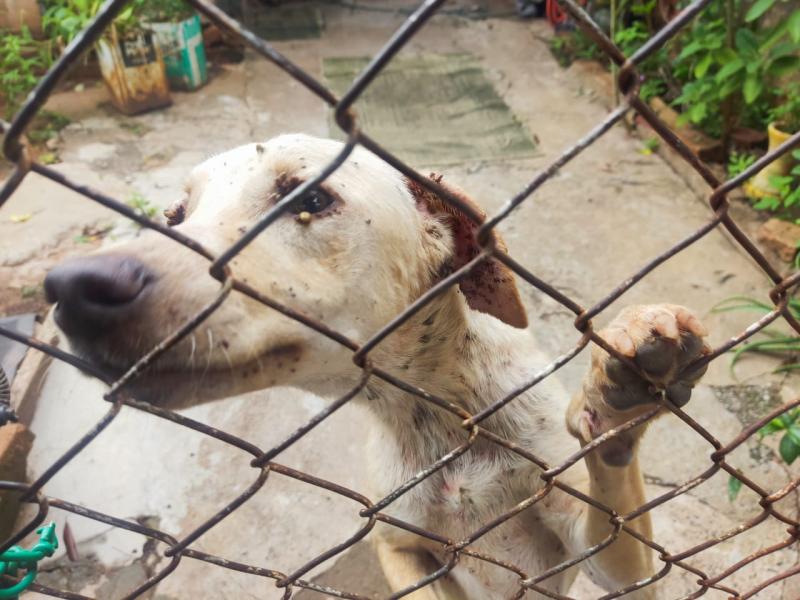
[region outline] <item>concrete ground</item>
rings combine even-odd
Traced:
[[[512,254],[530,270],[582,304],[591,305],[652,258],[703,224],[710,212],[657,155],[642,154],[642,143],[618,126],[545,185],[500,227]],[[85,90],[77,120],[62,132],[58,170],[124,200],[136,192],[161,208],[178,196],[187,170],[206,157],[236,145],[290,131],[329,135],[327,113],[322,103],[267,62],[249,55],[243,64],[219,66],[210,84],[194,94],[176,94],[172,108],[128,119],[95,102],[104,98],[102,88]],[[150,523],[180,538],[229,502],[256,478],[247,456],[212,439],[127,408],[110,426],[47,485],[45,493],[124,518]],[[462,52],[478,55],[497,90],[538,143],[538,156],[504,163],[461,164],[447,169],[445,177],[467,190],[492,214],[560,152],[596,125],[608,112],[573,70],[562,70],[549,55],[544,24],[498,19],[476,21],[437,16],[404,50],[408,54]],[[261,491],[192,546],[219,556],[288,572],[351,535],[361,525],[353,502],[273,473]],[[0,213],[0,273],[15,290],[37,279],[55,259],[93,249],[92,232],[114,225],[113,236],[134,234],[113,214],[32,174]],[[751,262],[721,233],[713,232],[644,279],[604,313],[601,322],[629,303],[668,301],[689,305],[705,318],[715,345],[738,333],[755,318],[751,313],[711,313],[717,302],[737,294],[766,298],[768,283]],[[99,598],[118,598],[166,563],[146,538],[53,509],[50,516],[73,531],[81,559],[70,563],[61,552],[40,574],[42,582]],[[797,382],[770,375],[772,362],[748,360],[732,374],[725,356],[712,365],[687,412],[725,442],[759,415],[795,394]],[[41,391],[29,421],[36,438],[29,461],[29,476],[35,477],[96,422],[108,408],[101,398],[103,387],[54,362],[38,385]],[[734,503],[727,498],[727,476],[721,474],[653,511],[656,540],[675,553],[739,525],[760,513],[753,494],[744,490]],[[268,448],[324,407],[322,399],[279,388],[188,410],[187,415]],[[363,435],[370,418],[359,406],[347,406],[281,456],[282,463],[355,489],[364,489]],[[373,54],[400,23],[399,15],[328,7],[323,38],[276,43],[277,47],[308,72],[320,77],[322,57],[361,56]],[[641,452],[649,498],[669,491],[708,468],[711,447],[677,419],[664,417],[650,429]],[[150,594],[155,598],[281,598],[272,581],[187,559]],[[363,541],[308,575],[343,590],[384,597],[389,593],[369,543]],[[521,288],[535,336],[553,358],[578,341],[570,313],[524,283]],[[771,520],[687,560],[712,576],[758,549],[785,539],[787,526]],[[776,458],[775,442],[753,440],[735,451],[730,460],[771,491],[785,485],[791,473]],[[798,563],[796,547],[774,552],[724,581],[741,591]],[[695,576],[675,568],[659,584],[662,598],[679,598],[695,589]],[[571,392],[576,389],[589,360],[585,351],[559,374]],[[800,583],[791,579],[762,591],[758,599],[798,598]],[[581,576],[570,594],[578,599],[599,597],[603,593]],[[795,514],[798,498],[791,494],[780,507]],[[305,599],[321,595],[300,591],[295,597]],[[712,590],[706,598],[727,597]]]

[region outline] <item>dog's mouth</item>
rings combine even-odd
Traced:
[[[141,365],[141,359],[130,361],[104,352],[96,346],[70,340],[70,345],[77,356],[90,363],[108,383],[116,382],[135,367],[141,366],[141,372],[137,373],[122,387],[136,399],[163,406],[176,407],[188,406],[271,386],[286,378],[286,374],[295,373],[303,351],[299,344],[282,344],[263,352],[251,359],[240,362],[225,361],[221,363],[208,361],[179,362],[173,359],[172,348],[146,365]]]

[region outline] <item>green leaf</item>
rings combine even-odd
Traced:
[[[719,83],[743,69],[745,65],[743,60],[737,57],[736,59],[724,65],[715,76],[715,81]]]
[[[132,15],[134,10],[134,6],[130,5],[118,14],[115,20],[121,22],[130,19]]]
[[[761,94],[764,86],[762,81],[758,76],[748,75],[745,81],[743,91],[745,101],[747,104],[751,104],[756,101]]]
[[[795,10],[790,16],[787,22],[787,29],[790,36],[792,40],[796,43],[800,43],[800,10]]]
[[[790,41],[785,41],[774,46],[769,52],[769,56],[772,60],[784,56],[792,56],[797,54],[798,49],[798,45]]]
[[[770,197],[766,197],[761,199],[753,205],[753,208],[757,210],[768,210],[773,211],[780,207],[780,201],[778,198]]]
[[[737,53],[733,49],[725,47],[718,50],[714,51],[713,55],[715,61],[722,65],[724,65],[739,58]]]
[[[703,120],[707,113],[707,107],[705,102],[701,102],[694,105],[689,109],[688,114],[688,118],[693,122],[697,123]]]
[[[752,5],[746,14],[745,19],[746,22],[752,22],[756,20],[760,17],[773,6],[776,0],[759,0],[754,4]]]
[[[782,438],[780,442],[779,449],[780,455],[787,464],[791,465],[800,453],[800,446],[796,445],[787,432]]]
[[[762,438],[782,430],[786,429],[786,427],[780,418],[774,418],[768,423],[762,427],[758,430],[759,436]]]
[[[729,501],[733,502],[736,498],[742,486],[742,482],[733,476],[731,474],[728,481],[728,493]]]
[[[712,308],[712,312],[724,312],[734,310],[757,310],[766,313],[771,312],[775,307],[746,296],[734,296],[721,301]]]
[[[728,79],[724,82],[719,90],[719,94],[721,98],[726,98],[741,87],[741,77],[732,78],[734,77]]]
[[[704,47],[699,40],[695,40],[686,45],[681,52],[678,58],[683,59],[696,53],[704,49]]]
[[[743,52],[747,52],[753,54],[757,53],[759,48],[758,41],[754,33],[748,29],[744,28],[740,28],[736,33],[735,40],[735,44],[738,49]]]
[[[791,438],[792,442],[800,449],[800,429],[797,425],[793,424],[787,431],[787,435]]]
[[[705,76],[706,73],[712,64],[713,60],[712,54],[708,53],[697,63],[694,69],[694,73],[695,77],[699,79]]]
[[[631,12],[636,15],[646,15],[651,13],[655,7],[656,3],[656,0],[651,0],[641,5],[635,5],[630,8]]]
[[[772,175],[768,177],[770,185],[776,188],[781,188],[789,186],[793,182],[793,178],[789,175]]]
[[[800,56],[784,56],[774,60],[770,65],[768,71],[769,75],[774,76],[779,76],[792,73],[796,71],[800,68]]]

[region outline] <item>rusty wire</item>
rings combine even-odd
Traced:
[[[795,544],[800,533],[800,522],[778,510],[775,504],[800,485],[797,478],[778,491],[765,490],[725,458],[770,420],[799,405],[800,400],[781,406],[750,425],[725,445],[681,409],[662,397],[658,406],[595,439],[559,465],[550,465],[511,440],[500,437],[480,425],[490,416],[569,362],[591,342],[629,364],[594,331],[592,320],[651,271],[721,225],[772,280],[772,311],[720,346],[686,367],[684,372],[695,371],[781,317],[799,333],[800,325],[787,309],[789,294],[800,281],[800,273],[782,277],[729,216],[726,194],[780,156],[800,145],[800,132],[729,181],[721,182],[640,97],[637,65],[670,40],[712,0],[695,0],[628,59],[574,0],[560,0],[577,24],[619,68],[618,81],[624,102],[583,138],[559,155],[496,213],[483,222],[473,209],[434,181],[416,172],[361,131],[352,106],[391,59],[442,6],[445,0],[426,0],[408,18],[340,98],[264,41],[206,0],[189,0],[195,9],[251,47],[327,104],[348,140],[341,154],[318,175],[291,192],[219,256],[177,231],[145,217],[104,193],[76,183],[47,166],[32,162],[20,138],[67,69],[98,38],[128,0],[109,0],[45,75],[5,131],[4,154],[16,167],[0,191],[1,207],[31,170],[187,247],[209,261],[209,273],[221,283],[216,298],[154,348],[118,380],[112,381],[86,361],[44,342],[0,327],[0,334],[67,363],[109,385],[107,414],[32,483],[0,481],[0,488],[38,506],[38,512],[0,547],[0,553],[36,530],[53,507],[133,532],[165,545],[167,564],[124,598],[135,598],[169,575],[186,558],[273,580],[288,599],[297,587],[341,598],[363,598],[357,594],[327,587],[302,578],[305,574],[367,536],[378,521],[440,544],[448,559],[439,569],[391,596],[396,599],[435,581],[456,567],[461,556],[482,560],[508,570],[519,579],[518,599],[531,589],[553,598],[564,598],[539,584],[611,545],[623,530],[656,552],[663,566],[650,577],[603,596],[612,599],[656,582],[676,567],[696,576],[697,589],[686,598],[696,598],[715,588],[734,598],[750,598],[768,586],[800,573],[796,565],[757,584],[750,590],[736,590],[724,584],[729,575],[771,553]],[[277,302],[233,275],[226,265],[249,243],[269,226],[295,198],[317,187],[344,162],[356,144],[365,147],[411,179],[437,194],[480,226],[478,239],[484,249],[471,262],[444,278],[361,346],[326,325]],[[561,168],[620,122],[629,111],[636,111],[710,186],[708,201],[711,216],[707,223],[660,255],[652,259],[594,305],[585,308],[533,274],[494,244],[493,229]],[[350,351],[363,373],[357,385],[273,448],[265,450],[241,438],[213,428],[182,415],[131,398],[124,386],[215,311],[233,289],[318,332]],[[512,392],[476,414],[395,377],[370,361],[369,352],[437,295],[494,256],[525,281],[573,313],[580,338],[574,346]],[[253,481],[243,493],[197,528],[178,536],[45,495],[46,483],[101,433],[115,418],[125,405],[219,440],[252,456]],[[361,392],[372,377],[379,378],[452,414],[464,426],[464,441],[382,499],[370,499],[356,491],[274,462],[281,453]],[[327,490],[360,505],[361,526],[350,538],[320,554],[290,573],[238,562],[193,549],[191,545],[266,485],[272,472]],[[623,516],[561,481],[558,476],[605,441],[649,420],[667,409],[710,444],[710,468]],[[506,449],[539,466],[544,485],[534,494],[463,539],[453,540],[381,512],[403,494],[471,449],[478,438]],[[613,531],[604,540],[543,573],[531,573],[469,547],[483,535],[541,500],[556,488],[607,514]],[[722,469],[760,496],[761,513],[727,532],[675,554],[628,526],[629,521],[700,485]],[[707,574],[684,560],[760,524],[769,517],[787,524],[787,535],[716,574]],[[59,598],[86,598],[74,593],[34,584],[32,590]]]

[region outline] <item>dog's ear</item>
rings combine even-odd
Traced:
[[[493,258],[482,263],[467,277],[460,281],[460,288],[471,308],[491,315],[512,326],[519,328],[527,328],[527,317],[516,286],[512,272],[501,262]],[[452,256],[452,270],[457,270],[478,255],[481,249],[476,239],[476,234],[479,226],[464,214],[446,202],[438,195],[412,180],[408,180],[407,185],[420,211],[431,216],[444,223],[450,230],[454,245]],[[485,213],[476,203],[462,192],[442,183],[442,177],[431,173],[431,178],[453,195],[469,206],[480,215],[481,221],[485,220]],[[496,247],[505,252],[506,246],[499,234],[493,232]]]

